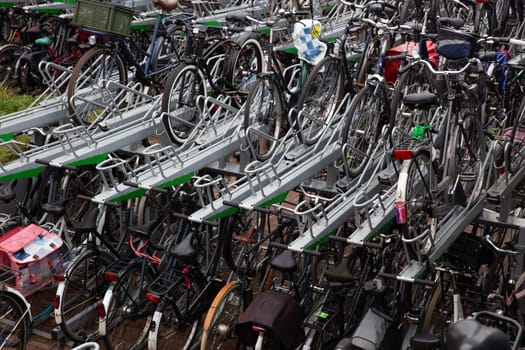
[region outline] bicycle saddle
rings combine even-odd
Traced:
[[[292,273],[296,271],[298,267],[295,259],[291,250],[286,250],[273,258],[270,263],[271,266],[279,271]]]
[[[133,236],[135,236],[139,237],[143,239],[150,239],[150,238],[155,227],[156,227],[160,220],[153,220],[145,224],[138,226],[132,226],[128,227],[128,229]]]
[[[80,223],[74,225],[74,228],[77,233],[87,233],[94,232],[96,231],[97,223],[97,219],[99,211],[98,207],[94,207],[85,215]]]
[[[403,97],[403,104],[409,108],[414,109],[429,109],[433,106],[437,104],[438,100],[438,96],[437,95],[427,91],[419,93],[414,93],[408,94]]]
[[[41,205],[41,208],[46,212],[56,216],[62,216],[65,212],[65,199],[62,199],[54,203],[45,203]]]
[[[198,255],[198,251],[195,246],[194,239],[195,241],[194,232],[190,232],[180,243],[171,245],[169,252],[171,256],[193,265],[197,264],[196,259]]]
[[[325,271],[325,276],[329,282],[333,281],[342,283],[349,282],[355,279],[352,275],[348,268],[349,257],[345,256],[337,266],[334,269]]]
[[[1,199],[4,203],[8,203],[10,202],[16,198],[16,194],[14,190],[15,185],[16,187],[17,180],[13,180],[3,184],[0,187],[0,201]]]
[[[414,336],[410,338],[410,346],[416,349],[427,350],[440,349],[441,341],[438,337],[432,334],[420,334]]]
[[[179,3],[178,0],[153,0],[154,5],[156,5],[167,11],[169,11],[173,10],[177,8]]]
[[[444,25],[446,26],[450,26],[456,29],[458,29],[462,27],[465,23],[466,22],[462,19],[460,18],[440,17],[442,18],[438,18],[438,25],[440,26]]]
[[[446,344],[448,349],[461,350],[510,350],[512,347],[507,335],[499,329],[486,326],[472,319],[467,319],[453,324],[448,330],[446,338]]]

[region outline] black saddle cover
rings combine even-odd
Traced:
[[[303,329],[301,327],[303,319],[303,314],[297,301],[290,295],[277,291],[269,290],[257,295],[244,312],[239,319],[236,328],[237,333],[242,343],[249,346],[255,345],[258,335],[259,334],[250,328],[255,325],[268,330],[267,337],[269,344],[269,349],[274,350],[283,350],[294,349],[304,341],[305,337]]]
[[[452,350],[511,350],[511,344],[506,334],[499,329],[486,326],[472,319],[468,319],[456,323],[451,326],[447,332],[446,341],[447,348]]]

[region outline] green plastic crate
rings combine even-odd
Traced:
[[[76,8],[73,23],[76,25],[84,27],[98,31],[111,33],[126,36],[130,36],[131,24],[134,11],[130,8],[116,5],[111,3],[86,0],[78,0]]]

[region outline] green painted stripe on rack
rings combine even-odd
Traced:
[[[0,181],[8,181],[18,179],[22,179],[31,178],[39,175],[42,170],[45,167],[41,166],[40,167],[34,168],[17,173],[3,176],[0,176]]]
[[[10,8],[14,7],[14,2],[0,2],[0,7],[5,8]]]
[[[6,134],[0,135],[0,139],[3,141],[8,141],[12,139],[15,135],[15,133],[10,133]]]
[[[269,200],[265,202],[258,206],[264,208],[276,203],[283,202],[287,196],[289,192],[290,191],[286,191]]]
[[[143,196],[148,190],[140,188],[125,194],[121,196],[111,199],[111,202],[120,202],[125,200],[132,199]],[[166,188],[172,186],[178,185],[189,182],[195,173],[193,172],[187,174],[170,181],[164,183],[157,186],[160,188]]]
[[[239,208],[235,207],[231,207],[227,209],[216,214],[206,218],[207,221],[212,221],[217,220],[222,218],[231,216],[235,214],[239,211]]]
[[[62,10],[58,9],[35,9],[36,12],[40,13],[51,14],[55,15],[61,13]]]
[[[205,27],[206,26],[213,27],[221,27],[221,23],[218,21],[207,21],[209,22],[204,22]]]
[[[182,184],[189,182],[194,175],[194,172],[191,172],[187,174],[170,181],[163,183],[158,186],[160,188],[166,188]]]
[[[88,165],[97,164],[107,159],[109,154],[109,152],[101,154],[95,156],[84,159],[79,160],[69,163],[68,165],[76,167],[81,166]]]
[[[115,202],[115,203],[123,201],[130,199],[134,199],[135,198],[144,196],[144,194],[148,191],[145,189],[140,188],[125,194],[121,196],[111,199],[111,202]]]

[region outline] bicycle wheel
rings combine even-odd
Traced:
[[[413,238],[418,236],[428,229],[432,222],[431,207],[434,204],[438,205],[438,200],[432,197],[430,192],[437,187],[437,176],[433,168],[429,154],[425,151],[421,151],[416,153],[412,161],[402,163],[401,173],[407,173],[403,183],[398,184],[398,196],[404,193],[406,216],[406,224],[402,225],[402,235],[407,238]],[[411,254],[416,254],[428,252],[430,248],[430,240],[422,242],[417,242],[407,246]],[[414,258],[414,256],[410,256],[409,259]]]
[[[511,131],[507,139],[507,143],[505,147],[504,158],[505,171],[514,174],[521,169],[524,162],[524,156],[521,154],[524,148],[525,134],[525,100],[523,100],[519,108],[517,113],[515,113]]]
[[[236,272],[246,266],[246,261],[244,261],[244,254],[249,252],[250,262],[255,256],[256,260],[262,248],[260,244],[264,234],[266,216],[255,211],[251,212],[243,211],[229,218],[224,226],[225,231],[223,238],[223,250],[222,254],[225,261],[228,266],[232,271]],[[259,248],[254,251],[253,247]]]
[[[226,348],[227,349],[235,349],[238,344],[238,340],[235,331],[235,326],[239,316],[244,308],[244,304],[242,286],[239,282],[229,282],[219,291],[206,315],[203,326],[203,333],[200,345],[200,350],[210,350]]]
[[[60,326],[67,338],[74,342],[79,343],[98,338],[98,315],[95,307],[102,298],[107,287],[107,283],[102,276],[104,271],[114,260],[110,254],[102,251],[90,251],[78,257],[65,272],[65,281],[60,284],[57,290],[57,297],[59,300],[59,308],[58,312],[61,316]]]
[[[12,87],[17,83],[13,80],[14,70],[18,55],[19,45],[9,44],[0,47],[0,86],[5,87]]]
[[[429,124],[432,111],[418,110],[408,110],[403,103],[403,97],[408,94],[413,93],[419,93],[425,91],[432,91],[432,87],[430,77],[426,70],[421,71],[418,69],[410,69],[402,74],[399,78],[396,88],[392,97],[390,118],[389,123],[389,136],[391,139],[391,143],[394,147],[408,138],[414,125],[425,124]]]
[[[28,335],[28,328],[26,311],[16,297],[6,292],[0,291],[0,349],[24,350],[26,347],[26,343]]]
[[[340,61],[331,57],[326,57],[318,64],[317,64],[308,77],[299,97],[296,110],[301,111],[301,117],[297,121],[297,125],[302,142],[308,145],[314,144],[319,138],[324,130],[328,126],[326,122],[335,112],[342,97],[343,85],[343,76],[341,69]]]
[[[240,107],[243,103],[258,75],[262,71],[263,61],[263,51],[260,44],[255,35],[252,35],[256,38],[240,39],[245,41],[239,42],[239,46],[232,49],[228,56],[227,61],[225,64],[225,71],[224,75],[227,82],[231,84],[232,88],[238,91],[239,96],[238,103]]]
[[[182,63],[174,68],[168,77],[162,99],[161,111],[165,113],[163,120],[166,130],[171,141],[177,144],[181,144],[187,141],[200,120],[200,112],[197,106],[197,97],[201,95],[207,96],[208,92],[207,84],[203,72],[195,65]]]
[[[463,118],[463,125],[456,127],[453,140],[454,152],[450,153],[451,159],[451,163],[455,168],[455,175],[459,177],[459,182],[465,195],[466,205],[469,201],[471,205],[475,204],[480,194],[483,187],[484,171],[483,167],[486,155],[486,145],[487,145],[481,125],[477,117],[472,114],[466,114]]]
[[[253,149],[255,158],[262,161],[269,159],[275,150],[281,137],[286,127],[286,114],[281,92],[271,77],[261,77],[256,80],[249,93],[246,102],[244,112],[244,122],[243,126],[246,133],[247,141]]]
[[[150,270],[142,271],[142,265],[136,265],[127,271],[118,280],[113,287],[111,299],[106,314],[106,329],[105,342],[111,344],[111,348],[115,350],[124,349],[141,349],[146,345],[148,333],[151,323],[154,310],[153,304],[146,299],[146,288],[154,279]]]
[[[68,112],[72,122],[78,125],[96,125],[103,120],[112,116],[113,111],[122,107],[125,105],[125,99],[123,95],[124,90],[117,86],[112,84],[108,84],[109,80],[123,85],[127,84],[127,71],[123,59],[110,48],[94,47],[83,54],[75,66],[71,75],[67,88],[67,104]]]
[[[204,281],[193,274],[187,273],[188,282],[184,279],[180,279],[179,284],[171,291],[169,297],[170,301],[159,307],[154,313],[152,327],[150,327],[148,337],[148,349],[153,350],[186,349],[196,347],[195,340],[197,334],[197,330],[200,326],[203,314],[199,312],[199,307],[190,310],[190,308],[200,295],[204,288]]]
[[[379,135],[382,125],[388,120],[387,109],[388,100],[385,99],[383,95],[379,96],[376,92],[374,87],[367,85],[353,98],[345,118],[345,122],[342,132],[342,143],[347,145],[344,156],[347,163],[350,176],[356,177],[363,171],[368,162]]]
[[[151,58],[151,64],[150,62],[151,71],[156,73],[154,77],[155,82],[159,90],[158,93],[162,93],[165,87],[165,84],[171,70],[180,62],[181,50],[183,39],[181,36],[181,27],[175,26],[168,31],[165,35],[158,38],[153,52]]]

